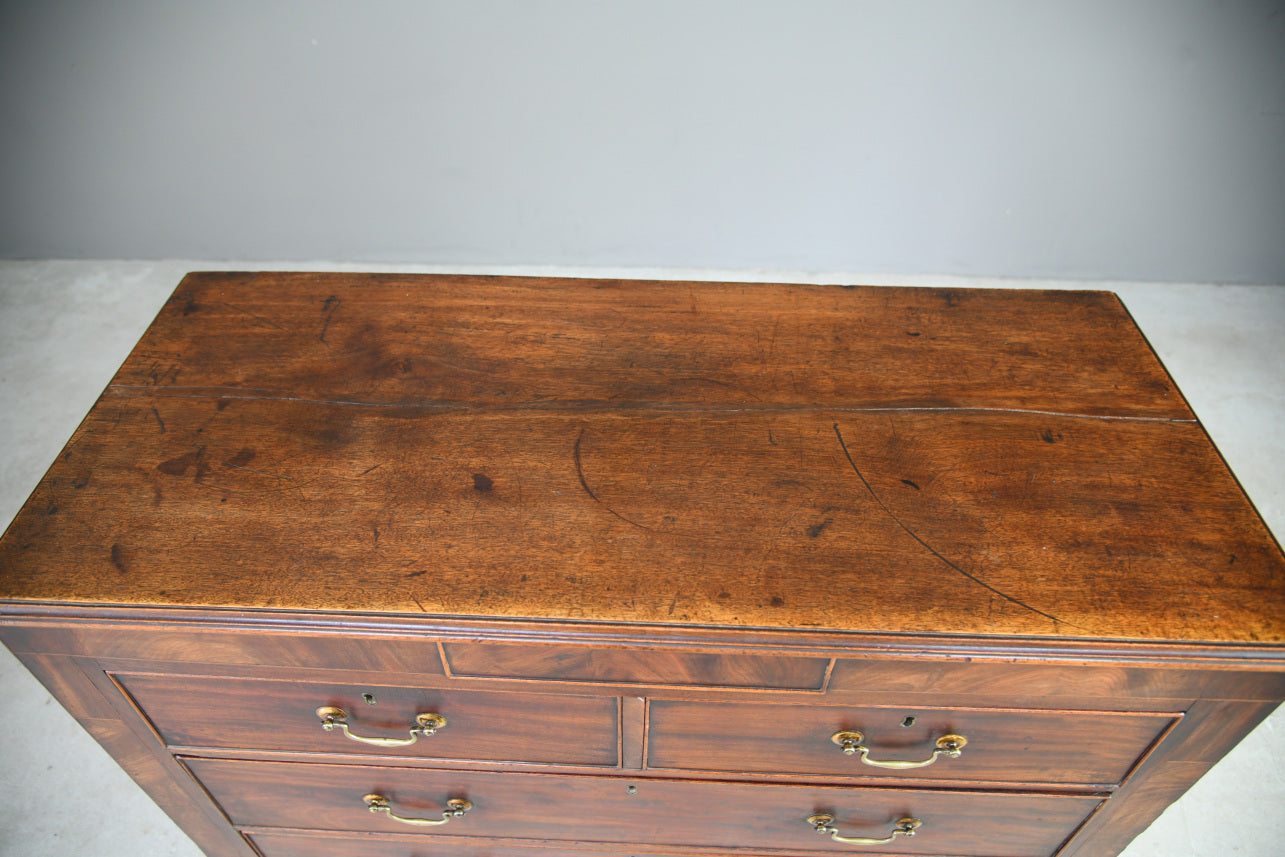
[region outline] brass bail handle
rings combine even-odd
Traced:
[[[422,736],[426,737],[434,735],[447,724],[446,718],[436,713],[420,713],[415,716],[415,725],[409,728],[409,738],[390,738],[368,737],[354,734],[350,731],[347,712],[340,708],[324,705],[316,710],[316,715],[320,718],[322,728],[327,732],[340,729],[345,736],[354,741],[381,747],[398,747],[412,745]]]
[[[922,822],[917,818],[907,817],[899,819],[893,829],[888,836],[882,838],[864,837],[847,837],[840,835],[838,829],[834,825],[834,817],[827,814],[818,814],[808,818],[807,823],[813,826],[815,833],[830,835],[833,841],[852,844],[883,844],[891,842],[898,836],[914,837],[917,829],[922,826]]]
[[[447,801],[446,808],[442,810],[440,819],[403,817],[394,813],[388,798],[379,794],[368,794],[363,799],[371,813],[382,813],[392,820],[408,825],[421,826],[435,826],[445,824],[455,818],[461,818],[473,808],[471,802],[463,799],[451,799]]]
[[[862,732],[846,730],[838,732],[831,736],[831,741],[842,748],[842,752],[847,755],[859,754],[863,763],[871,766],[888,769],[901,770],[926,767],[935,763],[940,756],[955,758],[961,757],[963,747],[967,744],[967,737],[951,733],[940,737],[935,741],[936,747],[928,758],[920,761],[876,760],[869,758],[869,748],[863,745],[864,737]]]

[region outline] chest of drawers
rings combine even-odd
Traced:
[[[1098,857],[1115,854],[1285,698],[1285,559],[1119,302],[1110,293],[929,290],[429,276],[200,273],[186,277],[0,541],[0,638],[211,857],[532,857],[871,854]]]

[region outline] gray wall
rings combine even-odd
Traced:
[[[1050,0],[1046,2],[405,2],[0,2],[0,256],[377,260],[510,265],[660,266],[1285,283],[1285,13],[1278,4]]]

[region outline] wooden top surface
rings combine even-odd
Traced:
[[[1285,559],[1116,297],[1110,293],[852,288],[822,286],[281,273],[187,276],[0,541],[0,598],[21,601],[296,609],[828,630],[1285,644]]]

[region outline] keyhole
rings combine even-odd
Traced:
[[[900,725],[903,727],[910,727],[914,725],[916,721],[916,716],[908,716],[903,719]]]
[[[365,703],[369,705],[376,705],[377,701],[376,697],[370,693],[363,693],[362,698]]]

